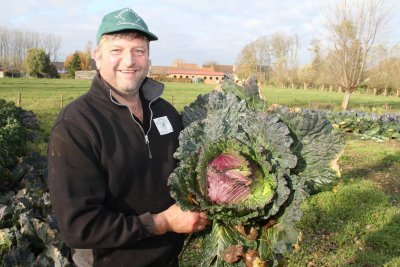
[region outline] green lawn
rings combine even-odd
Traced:
[[[58,112],[61,108],[87,91],[91,85],[91,81],[85,80],[53,79],[14,79],[6,78],[0,80],[0,98],[17,103],[17,100],[21,94],[21,107],[29,110],[43,112],[44,110],[49,111],[54,111]],[[171,83],[166,83],[163,97],[174,104],[178,110],[182,109],[184,105],[194,100],[199,94],[206,93],[214,89],[213,85],[195,84]],[[63,100],[62,105],[60,100]]]
[[[17,103],[19,96],[21,101],[20,106],[27,110],[31,110],[36,113],[40,123],[44,139],[46,140],[55,119],[61,108],[87,91],[92,81],[86,80],[56,79],[46,79],[24,78],[18,79],[4,78],[0,80],[0,99]],[[279,88],[265,87],[261,91],[269,105],[276,103],[293,107],[298,107],[320,109],[340,110],[343,93],[313,90],[287,89]],[[174,105],[178,111],[182,111],[185,105],[196,99],[197,95],[207,93],[214,89],[215,85],[177,83],[165,83],[165,89],[163,97]],[[386,112],[393,113],[400,112],[400,98],[392,97],[375,96],[368,94],[353,93],[350,102],[350,108],[371,112],[382,113]],[[37,149],[43,152],[46,150],[46,145],[42,144]],[[391,108],[386,111],[386,107]]]
[[[380,143],[372,141],[347,139],[344,152],[339,161],[342,173],[342,181],[333,192],[324,192],[311,197],[302,205],[303,216],[299,224],[302,234],[302,241],[300,241],[300,249],[290,256],[287,263],[291,266],[400,266],[400,141],[388,141]]]
[[[15,102],[21,93],[21,106],[27,109],[40,112],[58,112],[60,108],[87,91],[90,86],[91,81],[83,80],[57,79],[17,79],[5,78],[0,80],[0,98]],[[266,87],[262,90],[266,100],[270,104],[277,103],[294,107],[302,107],[321,108],[335,110],[340,110],[343,93],[312,90],[288,89],[270,87]],[[356,92],[351,96],[349,108],[354,109],[380,113],[384,112],[395,113],[400,112],[400,98],[392,96],[387,97],[381,96],[375,96],[368,94],[361,94]],[[175,83],[166,83],[164,98],[171,102],[180,110],[188,103],[192,101],[200,94],[209,92],[216,87],[212,85]],[[61,98],[63,101],[61,105]]]
[[[329,109],[335,111],[341,111],[341,104],[343,97],[343,93],[313,90],[288,89],[267,87],[262,89],[266,99],[270,103],[277,103],[293,107],[298,107],[318,109]],[[359,110],[367,112],[383,113],[387,112],[390,113],[396,113],[400,112],[400,98],[392,96],[384,97],[386,96],[375,96],[370,94],[354,92],[350,98],[349,109]]]
[[[49,129],[54,121],[61,108],[87,91],[90,87],[91,81],[83,80],[57,79],[17,79],[5,78],[0,80],[0,99],[4,99],[11,102],[17,103],[19,97],[21,99],[20,106],[27,110],[31,110],[37,114],[43,129]],[[207,93],[214,89],[214,86],[199,84],[166,83],[163,97],[170,102],[180,111],[181,111],[186,104],[196,99],[199,94]]]

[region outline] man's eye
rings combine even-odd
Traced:
[[[115,54],[120,52],[122,50],[118,49],[113,49],[112,48],[111,53]]]
[[[135,49],[134,52],[135,55],[138,56],[144,55],[145,53],[144,49]]]

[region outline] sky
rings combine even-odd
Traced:
[[[128,6],[144,19],[150,31],[159,37],[158,41],[151,42],[150,53],[152,65],[161,66],[171,65],[173,61],[179,59],[189,63],[195,63],[201,65],[211,61],[227,65],[234,65],[243,47],[261,37],[270,35],[277,32],[290,36],[296,34],[300,37],[299,65],[303,65],[309,62],[311,57],[308,47],[312,38],[323,39],[326,34],[325,25],[325,17],[322,10],[328,0],[196,0],[192,1],[182,0],[156,0],[136,1],[120,0],[116,1],[106,0],[25,0],[17,3],[9,0],[0,0],[0,26],[12,29],[43,34],[53,34],[61,37],[62,41],[57,60],[64,61],[67,56],[77,50],[84,51],[88,42],[92,42],[93,49],[96,44],[95,38],[97,30],[103,16],[110,12],[124,8]],[[390,45],[400,43],[400,16],[392,16],[387,31],[382,38],[384,42]],[[399,0],[387,0],[396,6],[391,12],[399,15],[400,7],[395,3]]]

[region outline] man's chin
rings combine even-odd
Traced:
[[[134,96],[138,94],[139,90],[139,88],[135,89],[127,88],[125,89],[120,91],[121,94],[125,96]]]

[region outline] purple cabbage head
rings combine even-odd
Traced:
[[[249,176],[251,173],[248,168],[248,163],[245,158],[239,155],[226,153],[219,155],[212,160],[207,167],[207,181],[208,197],[210,201],[216,204],[231,204],[236,203],[246,198],[251,192],[249,185],[251,184],[252,180]]]

